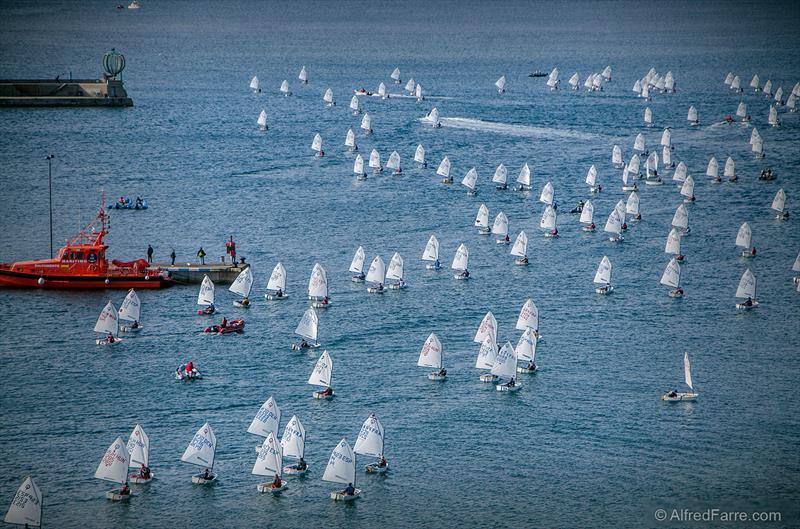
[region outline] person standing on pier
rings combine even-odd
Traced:
[[[230,255],[231,257],[232,264],[236,265],[236,242],[235,244],[232,234],[230,240],[226,242],[225,247],[226,245],[226,253]]]
[[[151,245],[148,245],[147,254],[148,264],[152,264],[153,253],[154,251]]]
[[[176,255],[174,249],[172,249],[171,252],[170,256],[171,260],[171,265],[174,266],[175,264]]]
[[[197,253],[197,256],[200,260],[203,265],[205,264],[204,257],[205,259],[206,254],[204,250],[201,246]]]

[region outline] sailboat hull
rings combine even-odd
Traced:
[[[131,495],[130,493],[124,494],[120,494],[120,489],[115,489],[106,492],[106,498],[111,501],[121,502],[125,502],[130,500]]]
[[[747,305],[744,303],[737,303],[736,306],[737,309],[745,310],[749,310],[754,308],[758,306],[760,302],[754,301],[753,300],[752,305]]]
[[[287,475],[296,476],[300,477],[305,475],[308,471],[308,469],[299,469],[293,465],[283,467],[283,474]]]
[[[385,473],[388,469],[388,463],[384,466],[379,466],[378,463],[373,463],[365,466],[365,471],[368,473],[381,474]]]
[[[331,499],[337,501],[344,501],[348,502],[353,501],[359,497],[362,489],[355,489],[354,495],[346,495],[344,490],[338,491],[332,491],[330,494]]]
[[[427,270],[440,270],[442,266],[438,266],[438,267],[434,264],[427,264],[426,267]]]
[[[530,369],[526,367],[521,366],[517,366],[517,373],[523,373],[527,374],[536,372],[538,369],[536,368]]]
[[[106,339],[96,339],[96,345],[100,345],[107,346],[105,345],[111,346],[115,345],[121,342],[122,340],[118,338],[117,338],[112,342],[110,342]]]
[[[497,384],[496,387],[496,391],[501,392],[515,392],[519,390],[522,386],[518,384],[516,384],[513,386],[509,386],[506,384]]]
[[[669,402],[692,401],[696,400],[699,395],[696,393],[682,392],[678,392],[675,396],[671,396],[667,394],[662,395],[661,400]]]
[[[437,372],[433,372],[428,374],[428,379],[434,381],[442,381],[446,379],[446,375],[442,375]]]
[[[257,491],[260,493],[271,493],[275,495],[280,493],[286,489],[288,485],[285,481],[282,481],[280,487],[273,487],[271,482],[266,482],[257,484]]]
[[[328,395],[324,394],[323,391],[314,391],[312,394],[315,399],[320,400],[331,400],[334,396],[334,394],[332,393]]]
[[[497,376],[490,373],[487,373],[480,375],[479,379],[481,382],[488,383],[492,383],[497,381],[498,377]]]
[[[278,296],[274,293],[268,293],[264,296],[266,300],[283,300],[288,299],[289,295],[288,294],[284,294],[280,296]]]
[[[128,478],[131,483],[138,484],[143,484],[150,483],[154,477],[154,473],[151,472],[149,478],[143,478],[139,473],[131,474]]]
[[[607,295],[613,292],[614,288],[613,286],[609,285],[608,285],[604,287],[596,288],[595,291],[596,293],[602,295]]]
[[[192,483],[200,485],[209,485],[215,483],[217,479],[217,475],[213,473],[209,479],[205,479],[202,474],[192,475]]]
[[[331,302],[324,303],[321,301],[313,301],[309,304],[314,308],[328,308],[331,304]]]

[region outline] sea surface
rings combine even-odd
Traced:
[[[136,106],[122,109],[0,109],[0,261],[45,257],[49,249],[47,154],[53,155],[54,233],[57,247],[94,217],[102,198],[143,195],[150,210],[111,212],[110,256],[124,260],[143,257],[149,243],[160,262],[174,249],[180,262],[191,261],[201,244],[214,262],[231,234],[256,275],[252,309],[236,309],[224,285],[216,288],[222,315],[248,321],[244,335],[203,336],[211,318],[195,316],[197,285],[142,292],[144,330],[112,349],[94,346],[93,322],[108,299],[119,306],[125,291],[0,290],[0,507],[5,508],[25,475],[35,476],[45,496],[44,526],[64,527],[709,527],[715,522],[655,521],[654,510],[780,511],[783,521],[757,527],[800,527],[800,356],[800,295],[793,286],[791,268],[800,246],[800,116],[780,108],[781,128],[767,126],[769,102],[762,93],[735,94],[722,83],[727,71],[738,73],[745,88],[754,73],[789,92],[800,77],[800,12],[789,2],[361,2],[235,2],[143,0],[141,10],[116,10],[116,1],[0,2],[0,78],[99,77],[102,55],[113,47],[127,57],[122,78]],[[620,144],[627,159],[638,131],[655,147],[665,126],[672,127],[675,161],[685,161],[696,182],[696,203],[689,206],[691,234],[683,240],[685,298],[675,301],[659,283],[670,220],[681,199],[668,171],[662,187],[640,186],[642,221],[633,224],[620,245],[600,233],[584,234],[570,208],[589,196],[583,178],[594,163],[605,190],[593,198],[598,227],[621,197],[621,172],[610,165],[611,145]],[[294,481],[280,498],[257,494],[252,470],[256,437],[245,432],[254,413],[271,394],[283,411],[282,427],[294,413],[306,427],[309,477]],[[511,396],[478,381],[474,333],[487,310],[497,316],[500,342],[517,342],[516,315],[528,297],[541,309],[540,372],[519,377],[523,388]],[[332,502],[321,476],[330,453],[342,436],[354,443],[362,422],[373,411],[385,425],[389,473],[366,476],[360,456],[357,486],[365,492],[352,506]],[[103,499],[111,484],[92,478],[103,452],[116,436],[126,437],[138,421],[149,432],[154,480],[124,506]],[[307,305],[306,286],[315,261],[327,269],[333,306],[320,314],[319,339],[334,360],[335,400],[315,401],[306,382],[319,353],[292,353],[293,331]],[[358,246],[388,262],[395,250],[404,257],[408,289],[375,297],[350,280],[349,263]],[[374,136],[365,137],[347,108],[353,89],[387,83],[394,67],[423,84],[428,100],[361,98],[373,120]],[[508,248],[478,234],[472,223],[480,203],[509,216],[512,241],[521,228],[529,235],[530,266],[515,267]],[[205,420],[216,431],[218,484],[204,489],[189,482],[197,468],[180,462],[184,448]],[[353,126],[361,153],[399,151],[404,172],[355,181],[343,138]],[[430,331],[443,341],[447,381],[434,384],[415,361]],[[674,73],[679,91],[643,102],[630,89],[651,68]],[[502,161],[513,179],[526,161],[534,173],[532,193],[496,192],[489,178]],[[541,237],[539,191],[548,180],[555,186],[560,239]],[[690,355],[698,402],[673,404],[659,401],[664,390],[681,385],[683,352]],[[736,285],[748,266],[757,276],[760,308],[746,313],[734,309]],[[599,72],[611,64],[614,78],[598,94],[565,89],[571,73]],[[711,155],[735,158],[739,182],[713,185],[704,172]],[[289,301],[264,302],[268,274],[279,260],[287,268]],[[614,264],[612,296],[596,296],[592,279],[603,254]],[[471,281],[455,281],[448,266],[460,243],[469,248]],[[741,222],[751,223],[757,259],[743,260],[733,242]],[[430,234],[438,236],[444,270],[426,271],[420,257]],[[175,383],[172,370],[190,358],[207,374],[201,383]],[[790,220],[777,222],[769,206],[778,188],[785,188]],[[445,187],[433,173],[442,156],[449,156],[456,185]],[[551,92],[530,71],[561,71],[562,90]],[[755,161],[747,143],[754,125],[763,137],[767,159]],[[473,166],[478,170],[478,197],[468,197],[459,179]],[[723,123],[746,100],[753,125]],[[435,130],[419,121],[435,105],[445,125]],[[326,156],[315,160],[309,147],[315,132],[322,134]],[[416,145],[427,150],[427,170],[411,162]],[[690,104],[698,108],[701,125],[689,128],[685,117]],[[321,96],[331,86],[339,105],[328,109]],[[269,132],[256,129],[261,108],[269,114]],[[653,109],[655,128],[642,126],[645,105]],[[508,92],[499,96],[492,83],[506,74]],[[773,167],[775,182],[756,180],[764,167]],[[251,76],[259,75],[263,93],[248,91]],[[301,87],[296,74],[305,64],[311,81]],[[281,80],[289,79],[292,97],[277,93]]]

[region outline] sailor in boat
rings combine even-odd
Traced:
[[[208,468],[205,468],[205,469],[201,477],[205,480],[209,480],[212,479],[213,475]]]
[[[517,261],[523,264],[527,264],[529,263],[529,259],[527,255],[525,255]]]
[[[343,492],[345,496],[354,496],[355,494],[355,489],[352,483],[348,483],[348,485],[344,490]]]
[[[364,88],[360,88],[357,92],[359,94],[371,96],[372,94],[373,96],[372,92],[368,91]]]
[[[223,329],[227,327],[228,322],[227,318],[223,316],[223,318],[220,324],[220,329]]]
[[[433,265],[435,270],[439,270],[441,268],[441,264],[438,258],[437,258],[434,263],[434,265]]]
[[[297,463],[290,468],[292,468],[299,471],[303,471],[307,469],[307,464],[302,457],[301,457]]]
[[[443,366],[437,374],[438,376],[442,376],[443,377],[447,375],[447,371]]]
[[[385,457],[382,456],[380,460],[377,465],[378,468],[385,468],[388,464],[388,462]]]
[[[596,226],[595,223],[592,222],[587,228],[587,231],[594,231],[596,230]]]
[[[243,306],[249,306],[250,304],[249,297],[246,297],[238,301]]]
[[[734,119],[730,114],[725,117],[725,122],[729,124],[732,124],[734,121]]]
[[[304,339],[306,338],[302,338],[300,344],[299,342],[298,348],[301,349],[309,348],[310,346],[306,340]]]
[[[674,297],[678,297],[683,296],[684,292],[683,288],[679,286],[671,292]]]
[[[464,278],[468,278],[470,274],[469,273],[467,269],[464,270],[458,274],[459,277]]]
[[[151,476],[151,472],[149,467],[148,467],[143,464],[141,464],[139,471],[139,473],[137,477],[142,479],[145,480],[149,480]]]
[[[534,371],[538,368],[537,367],[534,361],[530,361],[526,367],[529,371]]]
[[[275,474],[274,480],[271,484],[271,488],[274,489],[280,489],[282,485],[282,481],[279,475]]]
[[[135,209],[142,209],[144,205],[143,203],[143,199],[139,196],[137,196],[135,202]]]
[[[515,382],[514,378],[511,378],[505,385],[506,387],[511,388],[515,386]]]
[[[576,214],[581,213],[585,204],[585,201],[581,200],[580,200],[576,207],[571,210],[571,214]]]
[[[321,302],[323,305],[327,305],[329,304],[329,300],[328,296],[325,296]]]
[[[118,494],[121,496],[125,496],[130,495],[130,489],[128,485],[127,481],[126,481],[119,490]]]
[[[751,257],[755,257],[757,252],[756,248],[754,245],[750,251],[750,255]]]
[[[205,315],[209,315],[214,314],[215,310],[215,307],[213,303],[212,303],[207,306],[201,310],[201,313]]]
[[[115,342],[116,341],[114,335],[111,333],[109,333],[106,338],[106,342],[110,344]]]
[[[554,237],[558,236],[558,232],[557,228],[554,228],[550,233],[551,236]]]
[[[679,395],[678,394],[676,390],[671,390],[667,393],[667,397],[671,398],[675,398]]]
[[[752,307],[753,305],[753,301],[751,297],[748,297],[746,301],[742,304],[746,307]]]
[[[771,180],[775,179],[771,168],[767,168],[762,170],[760,175],[759,178],[761,180]]]
[[[333,395],[333,391],[331,387],[329,386],[327,386],[321,393],[320,391],[320,395],[324,397],[328,397]]]

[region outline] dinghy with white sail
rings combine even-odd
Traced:
[[[497,355],[497,347],[495,337],[491,334],[487,334],[481,343],[476,361],[475,367],[484,370],[489,370],[489,372],[480,374],[479,381],[486,383],[495,383],[499,377],[491,372]]]
[[[249,87],[253,92],[253,93],[257,93],[261,92],[260,83],[260,82],[257,76],[254,76],[251,80]]]
[[[363,266],[365,258],[365,252],[362,246],[359,246],[355,253],[350,266],[349,271],[357,275],[351,277],[352,282],[363,282],[365,279],[365,275],[363,271]]]
[[[478,175],[475,167],[472,167],[465,175],[461,183],[463,185],[468,189],[467,195],[471,196],[475,196],[478,194],[475,188]]]
[[[746,258],[755,257],[756,253],[755,247],[751,246],[752,232],[750,225],[745,221],[740,227],[737,233],[735,246],[743,249],[741,256]]]
[[[731,182],[735,182],[738,178],[735,171],[735,163],[733,159],[729,156],[726,160],[723,176],[725,176]]]
[[[527,254],[528,237],[524,231],[521,231],[516,238],[510,254],[518,258],[514,260],[515,265],[522,266],[527,265],[529,261]]]
[[[692,380],[690,364],[688,357],[688,352],[685,352],[683,364],[684,366],[684,381],[690,390],[687,392],[680,392],[676,390],[671,390],[662,395],[661,400],[670,402],[685,401],[692,401],[696,400],[699,394],[694,389]]]
[[[681,234],[679,230],[673,227],[668,235],[667,240],[665,246],[665,253],[672,255],[679,261],[683,261],[684,257],[681,253]]]
[[[372,261],[365,280],[371,285],[367,289],[368,293],[384,293],[384,281],[386,269],[384,262],[380,256],[376,256]]]
[[[397,66],[392,72],[389,77],[394,81],[395,84],[401,84],[400,70]]]
[[[540,336],[539,333],[539,310],[532,298],[528,298],[523,305],[520,311],[515,327],[515,329],[520,330],[532,329],[534,333],[534,337],[538,340]]]
[[[757,284],[755,276],[748,267],[743,274],[738,285],[735,297],[745,299],[745,302],[736,303],[736,308],[746,310],[757,307],[759,303],[756,299],[756,288]]]
[[[631,215],[631,221],[640,221],[642,217],[640,211],[640,198],[638,192],[632,192],[628,197],[625,206],[625,212],[629,215]]]
[[[714,183],[720,183],[721,179],[719,175],[719,164],[716,157],[712,156],[708,163],[706,173],[707,176],[711,177]]]
[[[149,462],[150,442],[149,437],[140,425],[136,424],[127,442],[126,449],[129,454],[129,468],[137,468],[138,472],[129,475],[128,479],[131,483],[140,484],[150,483],[154,476],[149,467]]]
[[[286,425],[280,442],[283,452],[283,457],[296,459],[298,462],[283,467],[283,473],[287,475],[302,476],[306,474],[308,470],[308,466],[304,459],[305,441],[305,429],[297,416],[293,416]]]
[[[392,170],[394,174],[400,174],[402,171],[400,163],[400,156],[397,151],[393,151],[390,155],[386,163],[386,167]]]
[[[305,311],[294,332],[303,338],[300,342],[296,342],[291,345],[291,349],[295,351],[318,348],[321,344],[317,342],[319,320],[315,309],[312,306]]]
[[[356,142],[355,135],[351,128],[348,128],[346,135],[345,143],[344,143],[350,152],[357,152],[358,148]],[[362,171],[363,169],[363,159],[361,163],[362,165]]]
[[[367,174],[364,170],[364,161],[361,155],[359,153],[354,160],[353,172],[356,174],[356,180],[363,181],[367,179]]]
[[[505,75],[502,75],[495,83],[495,85],[497,89],[498,93],[502,94],[505,93],[506,79]]]
[[[421,259],[425,261],[430,261],[430,263],[426,265],[426,269],[431,270],[439,270],[441,266],[439,259],[439,243],[435,235],[431,235],[427,243]]]
[[[274,268],[271,274],[266,287],[265,299],[270,300],[284,300],[289,297],[286,291],[286,270],[280,261]]]
[[[332,107],[336,105],[334,98],[333,92],[331,88],[327,88],[323,96],[323,101],[328,105],[326,106]]]
[[[548,204],[544,210],[540,220],[540,228],[544,230],[544,237],[549,238],[553,238],[558,237],[557,220],[557,214],[555,209],[552,205]]]
[[[544,186],[540,194],[539,201],[545,204],[550,205],[554,205],[554,189],[552,183],[548,181]]]
[[[521,169],[517,179],[519,185],[517,189],[519,191],[525,191],[531,189],[531,171],[526,161]]]
[[[414,161],[422,167],[425,168],[427,167],[427,163],[425,159],[425,149],[420,143],[415,150]]]
[[[510,239],[508,233],[508,219],[505,213],[501,212],[495,217],[491,232],[497,236],[496,241],[497,244],[510,244]]]
[[[698,112],[694,106],[690,106],[687,115],[687,120],[691,126],[695,126],[699,125]]]
[[[32,477],[26,477],[18,489],[4,518],[4,522],[8,524],[19,525],[27,527],[41,527],[43,504],[43,496],[40,489]]]
[[[119,337],[119,316],[117,310],[111,301],[108,301],[101,312],[94,327],[94,332],[103,334],[103,338],[96,339],[95,342],[98,345],[114,345],[122,341]]]
[[[257,119],[257,124],[260,130],[264,131],[268,130],[268,117],[265,109],[262,109]]]
[[[327,274],[325,270],[319,263],[316,262],[309,279],[308,290],[308,298],[311,302],[310,304],[312,308],[328,308],[332,303],[329,296]]]
[[[106,498],[112,501],[127,501],[132,497],[127,484],[130,456],[126,444],[122,441],[121,437],[117,437],[113,443],[109,446],[99,464],[94,475],[95,478],[119,484],[123,486],[106,492]]]
[[[420,352],[417,365],[423,367],[433,368],[437,370],[428,374],[428,380],[438,381],[445,380],[447,372],[443,367],[442,356],[442,345],[435,333],[431,333],[426,340]]]
[[[298,79],[304,84],[308,84],[308,74],[305,66],[302,66],[300,71],[298,75]]]
[[[448,157],[446,155],[440,163],[437,169],[436,174],[442,177],[442,183],[449,184],[453,184],[453,179],[450,175],[450,171],[451,163]]]
[[[258,436],[265,439],[269,434],[277,435],[279,428],[281,415],[281,411],[274,398],[271,395],[261,406],[248,427],[247,432]],[[263,444],[263,440],[254,447],[257,454],[261,449]]]
[[[217,443],[216,436],[207,421],[195,434],[181,458],[181,461],[205,468],[204,472],[192,476],[192,483],[203,485],[210,484],[216,481],[217,475],[213,471]]]
[[[465,280],[469,278],[470,274],[468,270],[469,253],[467,247],[462,243],[458,248],[455,254],[453,261],[451,265],[451,269],[455,270],[454,279]]]
[[[373,133],[373,129],[371,125],[371,118],[368,112],[365,112],[363,116],[361,121],[360,128],[366,132],[364,133],[368,135]]]
[[[262,482],[258,483],[256,488],[259,493],[264,493],[269,492],[273,494],[279,494],[288,487],[287,483],[281,479],[283,464],[283,456],[281,444],[276,441],[274,432],[268,431],[266,437],[257,451],[258,455],[251,472],[253,475],[274,477],[273,481],[269,482]]]
[[[427,115],[425,119],[433,128],[441,128],[442,126],[440,119],[440,114],[438,108],[434,107]]]
[[[505,190],[508,188],[507,181],[507,170],[504,164],[500,163],[497,167],[492,178],[492,182],[496,184],[496,190]]]
[[[132,322],[125,325],[120,325],[120,332],[128,332],[137,331],[142,328],[140,320],[141,314],[141,303],[139,298],[134,289],[131,288],[119,309],[118,316],[120,322]]]
[[[403,259],[399,253],[395,252],[392,257],[386,270],[385,283],[389,289],[396,290],[404,289],[407,285],[404,279],[404,263]]]
[[[607,256],[604,255],[599,265],[594,278],[594,283],[601,285],[600,287],[595,288],[596,293],[604,295],[609,294],[614,290],[614,288],[611,283],[612,269],[612,264]]]
[[[551,90],[557,90],[560,83],[559,78],[559,72],[557,68],[554,68],[549,75],[546,84]]]
[[[210,315],[215,313],[215,286],[212,280],[205,274],[198,294],[197,305],[205,308],[196,311],[198,315]]]
[[[684,204],[680,204],[676,210],[672,220],[671,225],[675,228],[682,230],[682,235],[687,235],[690,231],[688,224],[688,219],[689,215],[687,210]]]
[[[591,200],[587,200],[583,205],[581,211],[579,222],[583,224],[582,230],[586,232],[595,232],[596,227],[593,221],[594,206]]]
[[[352,95],[349,107],[353,115],[356,116],[360,114],[361,112],[360,103],[358,98],[356,95]]]
[[[325,154],[322,148],[322,137],[318,132],[314,137],[312,142],[311,149],[316,153],[315,156],[319,158],[324,157]]]
[[[254,281],[251,267],[248,266],[240,272],[229,288],[229,291],[242,296],[242,299],[233,301],[234,306],[242,308],[249,308],[250,304],[249,295]]]
[[[478,229],[479,234],[484,235],[488,235],[490,232],[489,223],[488,225],[489,216],[489,212],[488,208],[485,204],[481,204],[478,211],[474,224]]]
[[[330,492],[331,499],[338,501],[352,501],[359,497],[361,489],[355,488],[356,474],[356,457],[352,449],[344,437],[332,452],[322,478],[325,481],[337,483],[346,484],[347,488]]]
[[[597,193],[602,190],[602,186],[598,184],[597,179],[597,170],[596,165],[592,164],[588,170],[585,182],[589,187],[591,193]]]
[[[292,95],[291,90],[290,92],[288,80],[283,80],[280,86],[280,92],[286,97],[288,97]]]
[[[785,220],[789,218],[789,213],[786,209],[785,205],[786,199],[786,194],[783,188],[780,188],[776,193],[776,194],[771,205],[771,209],[778,212],[776,216],[776,220]]]
[[[685,197],[683,202],[687,204],[692,203],[696,200],[694,193],[694,189],[695,185],[694,181],[691,175],[688,175],[682,185],[680,189],[680,194]]]
[[[332,400],[334,393],[331,384],[333,365],[331,358],[326,349],[318,359],[307,383],[311,385],[324,387],[324,389],[314,391],[312,395],[315,399],[322,400]]]
[[[385,432],[384,427],[375,414],[372,412],[362,425],[354,446],[354,453],[361,455],[376,458],[378,461],[366,465],[365,469],[367,473],[385,473],[388,469],[388,462],[384,456],[385,444]]]
[[[683,289],[680,285],[681,275],[681,268],[676,258],[672,257],[667,264],[660,280],[660,284],[672,288],[668,295],[675,298],[682,297],[684,293]]]
[[[518,361],[525,361],[529,362],[525,366],[518,365],[516,369],[517,373],[533,373],[537,371],[538,367],[535,362],[536,353],[538,340],[534,330],[530,328],[526,328],[519,340],[515,349]]]
[[[612,149],[612,163],[616,169],[620,169],[624,166],[624,162],[622,158],[621,148],[617,145],[614,145]]]
[[[608,241],[615,242],[619,242],[625,239],[621,236],[623,220],[619,215],[619,211],[615,208],[609,215],[606,223],[604,227],[604,232],[611,234]]]
[[[519,390],[522,386],[516,382],[517,366],[518,357],[515,350],[510,342],[506,342],[500,349],[495,358],[491,371],[491,373],[501,379],[506,379],[507,382],[496,385],[496,390],[500,392],[514,392]]]

